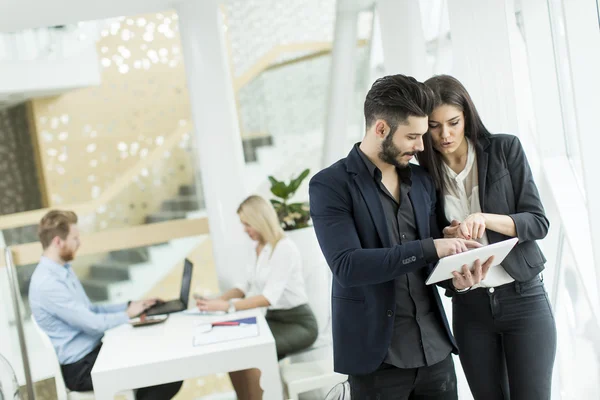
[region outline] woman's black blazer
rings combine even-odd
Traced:
[[[517,281],[523,282],[532,279],[544,269],[545,258],[535,240],[543,239],[549,231],[549,222],[545,215],[544,209],[526,157],[519,139],[515,135],[501,134],[495,134],[478,139],[476,149],[479,183],[479,193],[482,213],[509,215],[514,221],[519,242],[502,263],[506,271]],[[437,210],[438,222],[442,228],[449,225],[444,213],[444,196],[438,193],[438,201]],[[486,232],[490,243],[495,243],[510,238],[506,236],[488,229]]]

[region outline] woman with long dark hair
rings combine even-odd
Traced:
[[[429,131],[424,137],[424,151],[417,156],[420,163],[433,176],[438,192],[438,220],[445,236],[478,240],[484,245],[515,237],[519,239],[518,243],[500,265],[490,268],[484,280],[465,291],[449,290],[453,303],[453,329],[460,353],[460,359],[473,395],[478,400],[521,400],[550,399],[552,370],[556,351],[556,329],[553,315],[541,275],[546,260],[535,241],[546,237],[549,226],[531,171],[519,139],[515,136],[506,134],[491,134],[484,125],[469,94],[461,83],[451,76],[443,75],[430,78],[424,83],[433,90],[436,98],[434,110],[429,116]]]

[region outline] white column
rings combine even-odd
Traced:
[[[336,7],[336,17],[330,76],[330,84],[326,120],[325,135],[323,149],[322,166],[327,167],[346,155],[348,150],[346,144],[347,132],[349,128],[348,122],[354,119],[350,116],[352,100],[355,93],[356,59],[356,52],[358,29],[357,23],[358,19],[359,7],[357,0],[338,0]]]
[[[246,261],[244,251],[240,251],[246,242],[236,211],[246,194],[243,175],[244,163],[242,146],[235,104],[233,84],[227,59],[227,50],[224,42],[222,17],[219,10],[217,0],[204,0],[200,1],[185,1],[175,4],[179,17],[180,30],[196,143],[197,159],[202,180],[215,263],[221,289],[227,289],[240,280],[244,275]]]
[[[598,135],[598,114],[599,108],[598,91],[600,87],[600,35],[598,9],[594,1],[578,0],[565,0],[563,3],[569,53],[574,98],[583,172],[583,179],[585,189],[594,262],[598,276],[600,276],[600,187],[598,180],[597,172],[600,168],[597,151],[600,144],[600,139]],[[600,290],[600,278],[597,283]]]
[[[519,133],[518,108],[519,99],[515,92],[516,84],[513,72],[514,65],[512,44],[516,30],[513,4],[511,0],[448,0],[449,19],[452,37],[453,60],[453,75],[463,83],[471,95],[486,126],[493,132]]]
[[[385,75],[402,74],[412,76],[421,81],[425,80],[430,77],[431,73],[426,57],[426,46],[419,5],[419,0],[376,0],[376,10],[380,24],[381,38],[384,56]]]

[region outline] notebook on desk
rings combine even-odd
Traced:
[[[193,335],[193,346],[198,346],[212,344],[222,342],[249,338],[258,336],[259,332],[256,317],[249,317],[232,320],[216,322],[199,322],[195,325]],[[236,323],[238,324],[224,324],[221,322]]]

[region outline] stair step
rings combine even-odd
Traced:
[[[81,283],[87,295],[92,302],[99,301],[104,301],[109,299],[109,285],[115,282],[111,280],[99,279],[82,279]]]
[[[164,211],[152,214],[146,217],[146,224],[156,223],[174,220],[179,219],[185,219],[188,212],[182,211]]]
[[[149,251],[147,247],[136,247],[138,248],[133,248],[114,251],[110,252],[109,257],[112,260],[123,263],[134,264],[147,262],[150,258]]]
[[[179,188],[179,195],[184,196],[186,196],[195,195],[197,191],[196,190],[196,186],[194,185],[181,185]]]
[[[110,280],[111,281],[125,281],[130,279],[130,270],[129,272],[130,264],[128,263],[124,263],[108,260],[107,261],[95,263],[90,267],[90,279]]]
[[[99,302],[117,298],[126,298],[130,300],[130,296],[133,286],[133,282],[129,281],[117,281],[109,279],[86,278],[81,280],[82,285],[90,300],[94,302]]]
[[[200,202],[196,195],[183,195],[164,201],[161,206],[161,211],[194,211],[199,209]]]
[[[257,136],[259,137],[243,138],[242,142],[244,154],[245,162],[256,162],[258,159],[257,154],[257,150],[259,147],[272,146],[273,144],[273,140],[272,136]]]
[[[27,296],[28,294],[31,277],[34,271],[38,264],[30,264],[28,265],[24,265],[20,266],[16,269],[17,273],[19,288],[20,292],[22,296]]]
[[[19,227],[4,230],[3,232],[5,243],[9,246],[27,243],[36,242],[39,240],[37,233],[38,227],[37,225],[31,225],[27,226]]]

